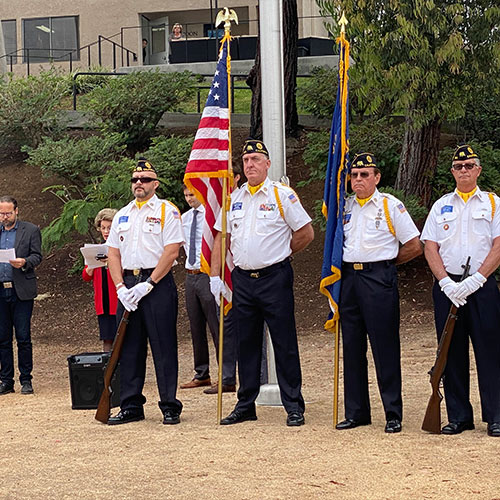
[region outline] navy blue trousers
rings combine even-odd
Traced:
[[[238,354],[238,370],[240,386],[238,392],[238,401],[236,408],[245,411],[255,411],[255,402],[260,390],[260,380],[264,322],[268,325],[275,353],[278,383],[280,388],[281,400],[287,412],[295,411],[304,412],[305,406],[301,391],[301,372],[294,312],[293,279],[293,270],[288,260],[261,272],[258,278],[251,277],[250,272],[235,268],[232,273],[234,318],[236,323]]]
[[[469,338],[471,339],[476,362],[481,403],[482,420],[489,423],[500,422],[500,293],[494,276],[490,276],[484,286],[467,298],[467,304],[458,309],[458,317],[451,342],[443,381],[448,418],[452,422],[473,422],[473,409],[470,401]],[[443,330],[450,309],[451,303],[435,281],[433,288],[433,296],[435,308],[435,321],[438,341]],[[451,276],[456,282],[460,276]]]
[[[343,265],[340,299],[340,316],[343,344],[345,418],[363,421],[371,421],[369,392],[368,385],[367,338],[369,338],[374,361],[378,385],[385,412],[386,419],[402,419],[401,373],[399,328],[400,316],[396,265],[385,263],[371,263],[371,268],[358,271]]]
[[[34,301],[32,300],[19,300],[14,288],[8,289],[0,288],[0,380],[12,388],[14,381],[13,331],[14,331],[18,350],[18,366],[20,374],[20,384],[31,381],[33,365],[31,334],[31,319]]]
[[[120,359],[120,403],[121,409],[142,409],[146,399],[142,393],[145,379],[148,338],[151,347],[160,399],[158,404],[163,413],[167,409],[181,412],[183,403],[176,399],[178,376],[177,336],[176,327],[178,308],[178,300],[177,291],[171,271],[162,279],[158,283],[150,293],[140,300],[138,309],[130,314]],[[131,288],[136,282],[135,276],[127,276],[123,279],[127,287]],[[120,302],[117,311],[117,317],[121,319],[124,309]]]

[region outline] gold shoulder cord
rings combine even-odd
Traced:
[[[274,191],[278,207],[281,215],[284,220],[285,220],[283,207],[279,196],[278,189],[276,185],[274,185]]]
[[[385,197],[383,197],[383,202],[384,212],[386,220],[389,230],[394,237],[396,237],[396,235],[394,227],[390,216],[388,204],[388,199]]]
[[[496,209],[496,205],[493,193],[488,193],[489,198],[490,200],[492,211],[492,220],[493,220],[495,213]]]

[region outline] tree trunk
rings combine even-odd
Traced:
[[[284,33],[283,38],[284,77],[285,133],[287,137],[296,136],[299,128],[296,101],[297,52],[298,40],[298,27],[297,4],[297,0],[283,0],[283,29]],[[245,81],[252,91],[250,137],[257,139],[262,139],[262,106],[261,83],[260,43],[260,37],[257,42],[255,63]]]
[[[247,78],[246,82],[252,91],[251,112],[251,120],[249,137],[255,139],[262,140],[263,136],[262,125],[262,106],[261,83],[260,45],[260,36],[257,40],[256,49],[256,55],[254,65],[251,69]]]
[[[441,126],[441,119],[436,119],[427,125],[420,128],[414,128],[411,118],[406,117],[406,128],[396,181],[395,188],[401,190],[407,195],[415,195],[421,200],[423,205],[429,208],[431,203],[431,186],[430,182],[437,168],[437,164]]]
[[[285,111],[285,131],[286,137],[296,137],[299,128],[296,101],[297,54],[298,40],[298,25],[297,0],[283,0],[283,27],[284,33],[283,48],[284,52],[283,56],[284,60],[284,89]]]

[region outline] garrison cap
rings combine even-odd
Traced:
[[[133,172],[149,172],[157,174],[156,170],[152,164],[143,157],[139,157],[137,165],[134,169]]]
[[[460,145],[462,146],[458,146],[454,153],[452,162],[453,161],[463,161],[469,159],[474,159],[479,158],[478,156],[473,150],[470,145]]]
[[[376,162],[375,157],[370,153],[358,153],[353,159],[351,163],[351,168],[364,168],[371,167],[378,168]]]
[[[255,153],[255,152],[264,154],[269,159],[269,153],[265,145],[262,141],[252,139],[248,139],[250,140],[245,141],[242,152],[242,156],[251,153]]]

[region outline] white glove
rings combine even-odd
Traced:
[[[153,290],[154,286],[147,282],[140,282],[133,287],[129,290],[130,294],[128,299],[137,306],[138,302],[145,296]]]
[[[455,295],[457,299],[464,299],[482,287],[487,280],[481,273],[477,272],[459,283],[456,291]]]
[[[131,301],[130,292],[131,290],[129,289],[125,286],[121,286],[121,287],[117,289],[117,296],[120,301],[126,310],[130,312],[131,311],[135,311],[137,308],[137,304],[136,304]]]
[[[456,295],[458,288],[458,283],[454,282],[449,276],[447,276],[438,282],[441,288],[441,289],[454,305],[458,307],[462,306],[466,304],[465,298],[461,299],[457,299]]]
[[[219,276],[210,276],[210,288],[211,292],[214,296],[216,302],[219,307],[220,305],[220,298],[221,292],[228,302],[231,298],[231,295],[225,284],[222,281]]]

